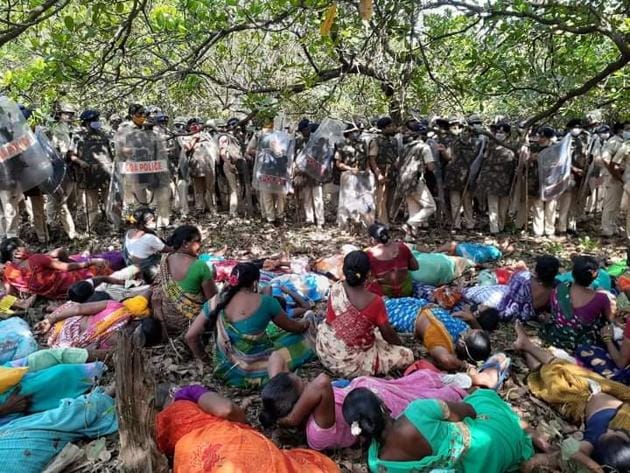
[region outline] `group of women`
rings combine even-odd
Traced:
[[[449,243],[435,252],[411,248],[391,238],[388,228],[376,223],[368,230],[373,243],[367,250],[353,249],[333,259],[324,276],[301,269],[299,274],[283,275],[277,270],[293,266],[284,258],[240,262],[201,253],[202,235],[196,226],[180,225],[165,242],[154,233],[154,214],[148,209],[139,209],[131,218],[132,228],[124,235],[123,252],[72,256],[61,250],[35,255],[17,239],[5,240],[0,246],[4,268],[5,297],[35,295],[64,302],[33,327],[46,341],[41,351],[27,323],[15,316],[0,323],[0,422],[7,433],[0,435],[0,451],[20,450],[11,460],[29,456],[27,471],[40,471],[67,442],[109,434],[117,429],[112,398],[95,385],[106,366],[101,362],[114,347],[121,330],[133,331],[137,344],[155,345],[182,336],[193,355],[211,369],[216,379],[232,387],[259,390],[262,404],[258,421],[265,428],[303,429],[309,449],[281,449],[249,422],[246,404],[241,406],[200,385],[182,386],[166,400],[156,422],[157,445],[173,462],[174,472],[224,471],[335,472],[340,468],[321,451],[357,446],[362,438],[370,442],[366,462],[373,472],[450,471],[497,473],[521,468],[531,471],[541,464],[574,461],[592,469],[606,466],[630,472],[629,409],[630,322],[619,335],[613,286],[593,257],[576,257],[571,273],[559,276],[560,262],[552,256],[539,257],[532,272],[523,264],[480,272],[477,286],[462,288],[457,279],[469,268],[498,260],[507,249],[475,243]],[[501,321],[515,323],[518,336],[513,348],[522,352],[532,370],[527,382],[530,390],[575,423],[586,419],[585,441],[570,452],[556,452],[496,394],[510,374],[511,359],[502,353],[493,353],[490,334]],[[310,379],[302,378],[295,370],[316,358],[329,371]],[[543,349],[527,336],[521,322],[539,323],[541,337],[556,350]],[[414,351],[402,341],[400,333],[412,334],[422,348]],[[88,421],[79,427],[73,419],[81,410]],[[313,312],[316,302],[326,302],[325,314]],[[67,380],[62,386],[50,381],[60,376]],[[59,442],[50,439],[60,429]]]

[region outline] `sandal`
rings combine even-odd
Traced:
[[[479,370],[479,374],[480,373],[487,369],[496,369],[498,373],[498,380],[494,387],[490,388],[496,391],[501,388],[506,379],[509,377],[511,364],[511,358],[507,357],[504,353],[497,353],[486,360]],[[501,362],[501,356],[503,359]]]

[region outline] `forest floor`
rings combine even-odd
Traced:
[[[266,225],[255,219],[229,219],[224,215],[201,215],[187,221],[201,226],[204,238],[203,251],[214,252],[226,247],[225,256],[242,259],[263,257],[282,252],[295,256],[307,256],[312,259],[337,253],[344,244],[368,246],[368,235],[354,235],[341,231],[331,224],[323,230],[292,224],[286,224],[278,228]],[[514,253],[501,260],[496,266],[509,265],[521,260],[532,267],[536,256],[549,253],[561,259],[563,271],[569,269],[571,257],[577,254],[590,254],[603,261],[611,262],[627,257],[624,239],[602,239],[598,237],[599,215],[593,215],[580,225],[581,235],[562,239],[551,239],[506,232],[500,239],[509,238],[515,247]],[[510,349],[515,337],[512,325],[504,324],[492,335],[493,351],[505,351],[512,359],[512,373],[500,393],[532,426],[549,435],[553,444],[567,436],[577,434],[578,428],[567,423],[543,402],[530,395],[524,382],[527,371],[524,360]],[[238,403],[248,400],[247,414],[251,422],[258,427],[258,415],[261,405],[257,392],[227,388],[212,378],[211,366],[201,370],[182,343],[177,342],[148,349],[146,355],[157,382],[179,385],[198,383],[207,385]],[[66,472],[108,472],[119,471],[117,434],[104,441],[79,444],[87,454],[85,458]],[[446,229],[428,229],[416,242],[420,246],[435,248],[450,240],[498,243],[479,232],[459,232],[455,234]],[[366,449],[358,447],[327,452],[340,466],[343,472],[366,472]],[[107,230],[69,245],[71,250],[80,251],[120,246],[120,236]],[[306,447],[304,431],[277,429],[265,432],[279,445],[285,447]],[[311,362],[298,371],[302,377],[311,378],[325,370],[319,362]],[[404,337],[405,341],[418,357],[423,355],[418,342],[411,337]],[[38,305],[30,310],[29,317],[33,322],[42,317],[42,306]],[[463,285],[472,285],[475,280],[475,271],[463,275]],[[112,376],[111,370],[103,383],[110,383]],[[394,236],[402,239],[402,234],[394,231]],[[533,324],[528,331],[535,333]]]

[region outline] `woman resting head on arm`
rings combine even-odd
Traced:
[[[54,250],[46,254],[37,254],[31,253],[24,243],[16,238],[4,239],[0,245],[0,258],[5,265],[3,277],[6,291],[34,294],[51,299],[58,299],[65,298],[69,287],[76,282],[98,275],[111,273],[108,262],[100,258],[88,258],[82,262],[75,262],[68,259],[67,252],[61,249]]]

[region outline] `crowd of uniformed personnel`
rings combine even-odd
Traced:
[[[630,162],[630,121],[620,121],[610,126],[593,117],[571,119],[561,131],[548,126],[524,128],[501,117],[485,121],[476,113],[465,118],[414,118],[398,124],[389,117],[364,122],[348,122],[341,141],[335,144],[329,177],[323,183],[286,161],[289,185],[279,191],[256,186],[254,167],[262,141],[275,131],[272,117],[258,121],[256,128],[246,119],[232,118],[224,122],[193,117],[170,117],[157,107],[130,104],[125,121],[117,113],[106,117],[92,108],[79,113],[66,103],[57,105],[52,124],[45,129],[64,168],[63,178],[53,193],[36,187],[22,194],[18,189],[0,190],[2,210],[0,237],[17,236],[24,207],[39,242],[50,241],[49,225],[58,221],[70,240],[107,224],[120,225],[125,213],[135,206],[148,205],[156,209],[158,227],[168,227],[174,214],[183,218],[191,212],[227,211],[231,217],[255,214],[257,207],[264,221],[278,225],[285,221],[288,195],[297,201],[294,223],[324,226],[327,206],[330,214],[342,213],[343,174],[364,175],[372,184],[367,191],[372,201],[360,213],[358,223],[403,223],[403,229],[412,237],[432,223],[457,230],[488,229],[492,235],[504,232],[511,218],[516,230],[531,231],[538,236],[559,236],[578,231],[578,226],[587,214],[601,211],[601,235],[611,237],[619,230],[617,218],[630,182],[630,172],[625,172]],[[570,181],[559,197],[543,197],[537,159],[540,153],[569,134]],[[319,124],[305,118],[291,127],[281,126],[294,140],[294,156],[304,150]],[[116,164],[125,161],[148,161],[165,167],[158,173],[122,177]],[[136,133],[132,145],[123,138],[132,132]],[[347,226],[348,220],[339,218],[334,221]],[[32,112],[22,107],[26,119]]]

